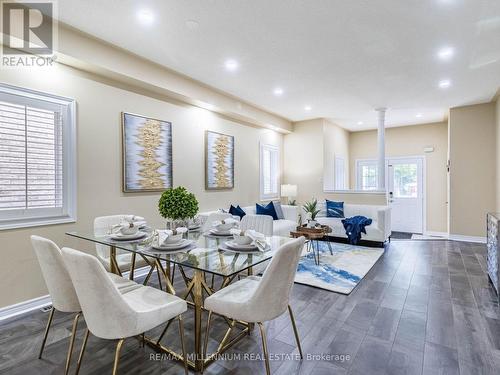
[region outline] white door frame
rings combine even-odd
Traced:
[[[386,172],[386,179],[385,186],[388,187],[388,160],[415,159],[420,159],[422,162],[422,195],[423,212],[422,210],[423,221],[422,226],[423,230],[423,234],[427,234],[427,214],[426,199],[427,201],[426,193],[427,189],[426,172],[426,155],[393,156],[386,156],[385,164]],[[358,177],[359,175],[358,166],[360,162],[377,162],[377,159],[367,158],[362,158],[358,159],[355,159],[355,173],[356,183],[355,185],[358,190],[359,184]],[[389,193],[387,189],[385,190],[387,205],[388,205]],[[371,191],[365,191],[368,193]]]

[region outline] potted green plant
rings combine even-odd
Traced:
[[[186,221],[193,218],[198,213],[199,205],[197,200],[194,194],[189,192],[186,188],[180,186],[175,188],[171,188],[163,192],[159,200],[158,206],[160,215],[167,220],[171,229],[174,229],[179,226],[187,226]]]
[[[308,221],[308,227],[314,228],[315,227],[317,223],[315,219],[320,210],[318,207],[318,203],[317,198],[305,203],[303,206],[304,211],[311,217]]]

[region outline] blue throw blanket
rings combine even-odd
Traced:
[[[366,234],[365,226],[372,224],[372,219],[367,218],[363,216],[353,216],[355,217],[347,218],[342,220],[343,225],[346,231],[346,234],[349,240],[350,244],[356,245],[361,239],[361,233]]]

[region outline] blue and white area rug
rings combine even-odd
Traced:
[[[375,248],[356,246],[348,244],[335,243],[331,243],[333,255],[331,255],[326,242],[319,242],[320,250],[320,266],[316,265],[312,251],[307,252],[305,245],[303,255],[299,262],[297,273],[295,278],[295,282],[320,288],[344,294],[349,294],[374,265],[384,252],[383,248]]]

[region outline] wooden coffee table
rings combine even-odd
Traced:
[[[308,243],[308,251],[312,250],[314,257],[316,266],[320,264],[320,252],[319,243],[320,241],[327,242],[330,252],[333,256],[333,251],[330,242],[328,238],[328,233],[331,233],[332,231],[330,227],[326,225],[322,225],[314,228],[309,228],[305,226],[298,226],[295,231],[290,231],[290,236],[293,238],[297,238],[303,236],[305,237]],[[314,240],[316,243],[316,250],[314,247]]]

